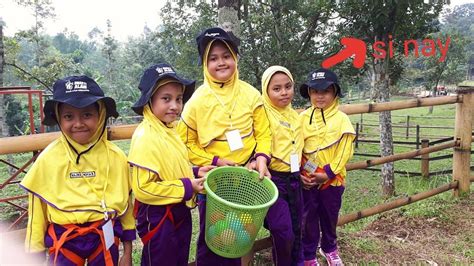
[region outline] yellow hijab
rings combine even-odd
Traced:
[[[289,70],[281,66],[271,66],[262,74],[262,89],[263,101],[269,121],[272,134],[272,158],[280,161],[290,166],[290,155],[293,153],[298,154],[300,161],[301,159],[301,153],[304,144],[299,114],[293,109],[291,103],[283,108],[279,108],[272,103],[268,95],[268,86],[272,76],[278,72],[282,72],[287,75],[292,82],[295,82]]]
[[[129,162],[159,174],[161,180],[178,180],[185,177],[190,179],[194,178],[191,164],[189,162],[188,155],[186,147],[175,130],[176,122],[168,127],[153,114],[149,105],[144,105],[143,114],[144,118],[135,131],[132,139],[128,158]],[[193,200],[187,202],[188,207],[192,207]]]
[[[188,120],[196,121],[196,125],[205,125],[202,127],[193,129],[199,130],[198,139],[199,143],[202,147],[206,147],[214,140],[225,140],[225,132],[231,129],[239,129],[242,137],[251,135],[253,129],[252,120],[248,119],[256,108],[262,105],[261,99],[257,90],[247,83],[239,79],[239,73],[237,63],[237,57],[228,44],[224,42],[231,53],[236,63],[236,68],[234,74],[226,81],[215,80],[209,72],[207,68],[207,60],[213,41],[207,45],[203,58],[203,66],[204,82],[196,91],[185,107],[182,114],[182,119],[189,126]],[[193,106],[193,110],[186,106]]]
[[[99,100],[99,126],[87,145],[82,145],[76,142],[64,133],[41,153],[35,163],[25,176],[20,185],[30,192],[40,197],[48,204],[55,208],[67,212],[86,211],[105,212],[100,201],[104,200],[108,212],[113,215],[121,215],[126,212],[130,187],[125,154],[117,147],[108,141],[105,126],[106,109],[103,103]],[[110,165],[118,166],[122,162],[124,167],[110,167]],[[59,118],[58,109],[56,105],[56,113]]]
[[[330,105],[324,109],[321,109],[313,106],[309,108],[302,114],[303,118],[303,131],[305,143],[303,152],[307,154],[316,152],[316,151],[325,149],[337,143],[341,139],[344,134],[351,134],[355,135],[355,131],[347,115],[340,111],[339,110],[339,98],[336,97]]]

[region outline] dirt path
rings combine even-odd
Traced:
[[[430,218],[408,218],[395,211],[387,214],[371,224],[362,231],[351,234],[345,234],[341,236],[340,247],[345,263],[361,263],[398,264],[415,264],[442,265],[451,264],[474,265],[474,194],[471,193],[469,197],[447,207],[440,211],[441,214]]]

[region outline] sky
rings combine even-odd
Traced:
[[[95,27],[105,32],[107,28],[106,23],[107,19],[110,19],[112,24],[112,35],[120,41],[126,41],[129,36],[138,36],[142,33],[145,25],[152,29],[160,24],[159,12],[166,2],[162,0],[51,0],[55,9],[56,19],[49,19],[45,24],[46,33],[53,35],[64,30],[65,28],[78,34],[81,39],[86,39],[89,32]],[[0,16],[6,24],[4,28],[4,35],[11,36],[20,30],[25,30],[31,28],[34,24],[34,18],[32,11],[24,7],[17,5],[14,0],[0,0]]]
[[[64,30],[65,28],[78,34],[81,39],[86,39],[88,34],[95,26],[105,32],[107,28],[106,23],[107,19],[110,19],[112,23],[112,35],[118,40],[123,42],[127,40],[128,36],[138,36],[142,33],[145,25],[153,29],[161,23],[158,13],[166,1],[162,0],[51,0],[55,9],[56,17],[54,20],[50,19],[45,23],[46,33],[53,35]],[[4,35],[11,36],[18,31],[31,28],[34,23],[34,18],[31,11],[27,8],[18,6],[14,0],[0,0],[0,16],[6,24],[4,28]],[[474,3],[474,0],[451,0],[451,7],[466,3]]]

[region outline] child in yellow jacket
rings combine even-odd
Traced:
[[[190,97],[194,90],[194,81],[187,80],[180,77],[170,65],[162,63],[148,67],[142,76],[139,86],[141,97],[132,108],[135,112],[144,118],[135,131],[132,138],[128,160],[132,170],[132,187],[136,199],[135,203],[138,233],[144,245],[142,252],[141,265],[187,265],[192,231],[192,221],[190,209],[195,203],[195,194],[203,189],[204,174],[213,167],[192,168],[188,158],[188,151],[175,130],[175,126],[183,105]]]
[[[303,228],[303,242],[305,265],[318,265],[316,254],[321,235],[320,253],[327,259],[329,265],[343,265],[338,253],[336,229],[339,212],[342,202],[342,196],[345,186],[346,164],[353,154],[353,142],[355,138],[355,132],[348,116],[339,110],[339,99],[342,95],[336,74],[330,70],[322,68],[311,72],[308,76],[307,82],[300,87],[300,92],[303,97],[310,99],[312,106],[301,113],[304,139],[302,180],[305,188],[303,194],[305,205],[304,210],[305,228]]]
[[[237,45],[232,36],[220,28],[211,28],[203,31],[196,39],[200,58],[203,65],[204,83],[198,88],[184,108],[178,128],[180,134],[188,149],[191,162],[195,165],[206,165],[210,164],[219,166],[230,165],[245,165],[252,160],[256,160],[255,166],[261,177],[266,176],[271,177],[266,166],[270,163],[271,141],[271,135],[268,121],[258,89],[239,79],[239,73],[237,69],[237,58],[238,50]],[[197,251],[197,264],[202,265],[240,265],[240,259],[228,259],[218,256],[208,249],[204,239],[205,217],[205,194],[198,195],[200,218],[200,232]]]
[[[42,123],[50,126],[58,124],[63,134],[44,149],[20,185],[29,192],[28,221],[25,245],[27,252],[42,253],[47,248],[50,255],[49,262],[55,265],[84,265],[87,260],[87,265],[117,265],[119,258],[119,239],[123,240],[124,252],[120,263],[131,265],[132,242],[135,238],[135,227],[130,199],[131,186],[128,167],[125,154],[115,145],[107,140],[106,119],[111,116],[118,117],[113,98],[105,97],[97,82],[86,76],[72,76],[56,81],[53,87],[53,99],[46,101],[44,108],[45,117]]]
[[[276,202],[269,209],[265,221],[265,227],[271,232],[273,244],[273,258],[275,265],[303,265],[303,255],[301,241],[301,227],[303,207],[302,190],[300,179],[300,162],[304,142],[299,114],[290,106],[294,95],[294,80],[289,70],[281,66],[271,66],[262,74],[262,92],[265,109],[267,113],[272,133],[272,144],[271,159],[269,170],[272,176],[272,180],[278,188],[279,196]]]

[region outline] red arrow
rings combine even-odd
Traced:
[[[346,47],[340,51],[336,54],[326,59],[322,62],[322,68],[329,68],[345,60],[355,54],[353,61],[353,66],[357,68],[363,67],[366,57],[366,47],[365,43],[361,40],[354,38],[345,37],[341,39],[340,43]]]

